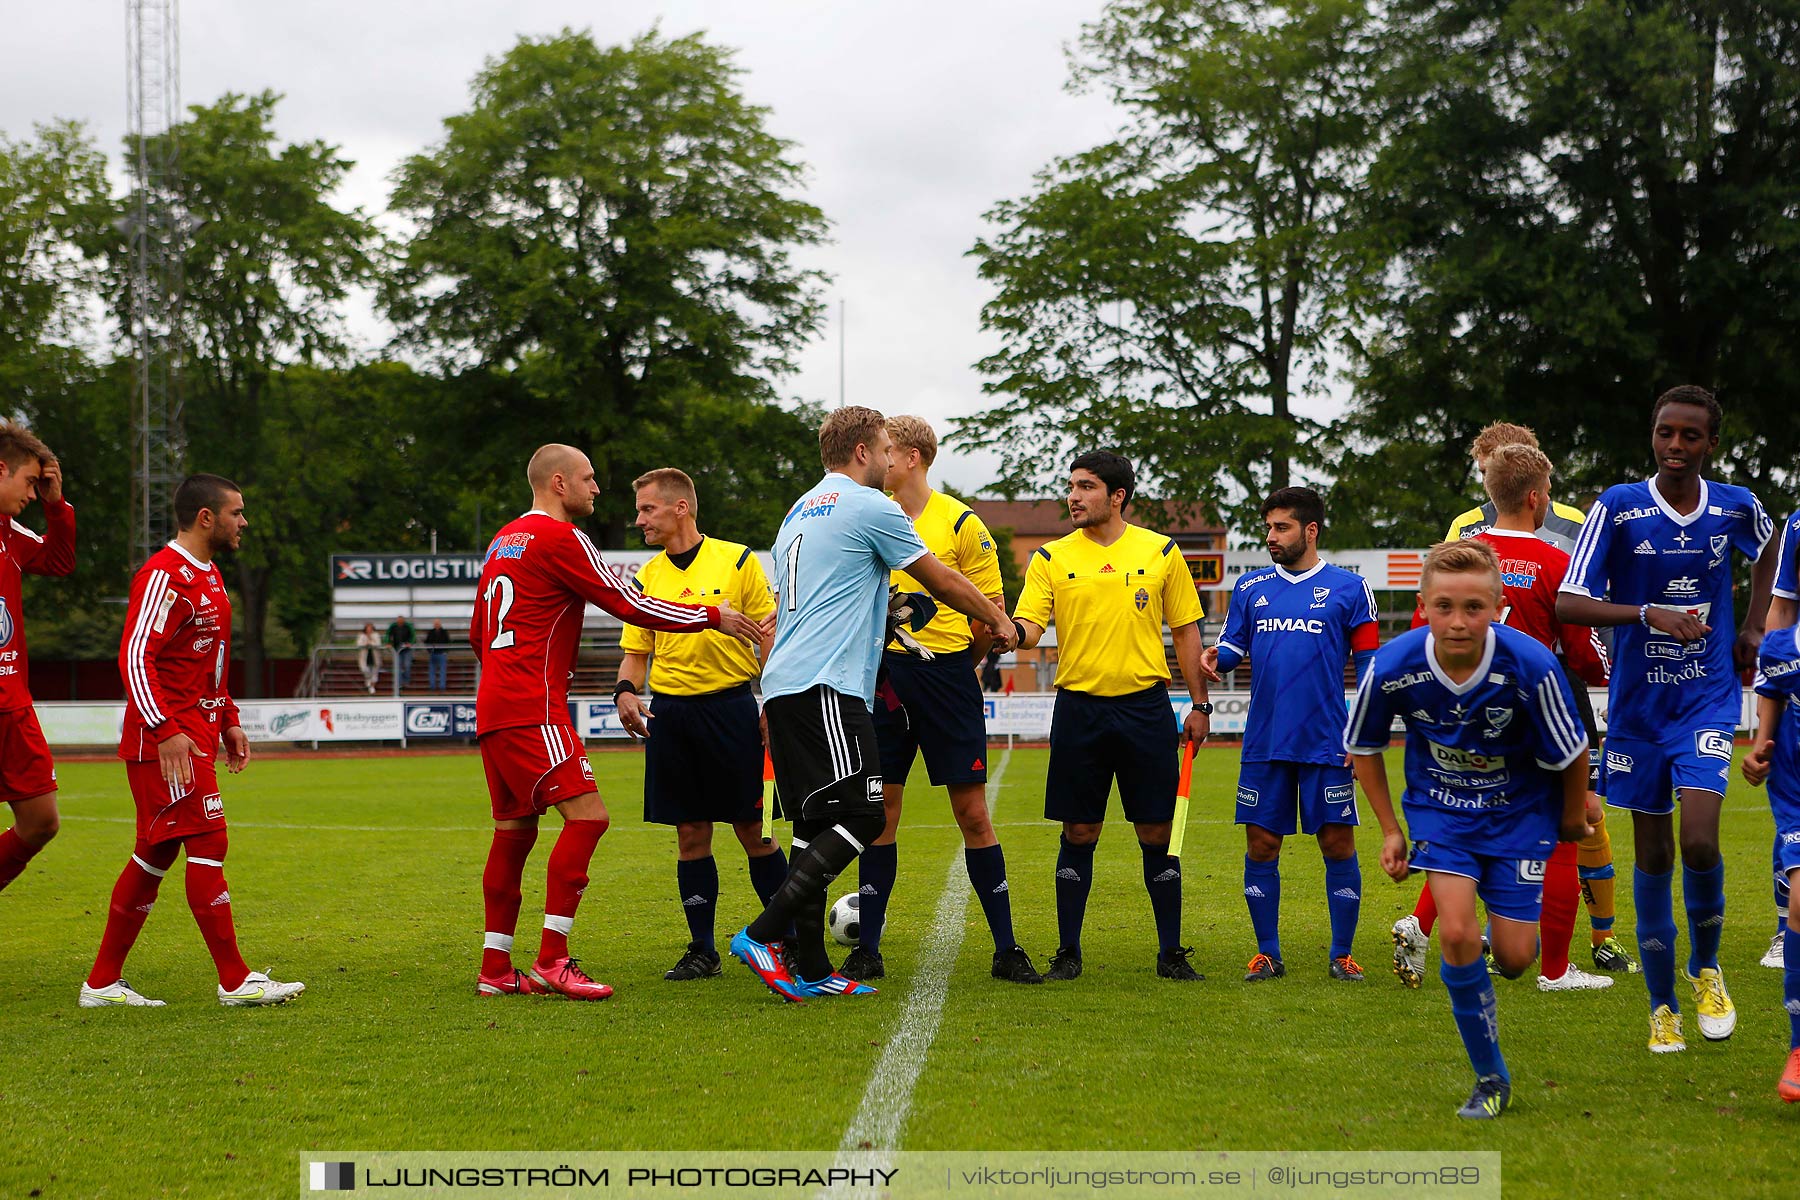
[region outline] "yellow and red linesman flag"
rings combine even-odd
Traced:
[[[1190,740],[1184,748],[1168,854],[1177,858],[1181,857],[1189,811],[1192,771],[1196,745]]]
[[[774,774],[772,759],[765,748],[763,768],[762,823],[762,840],[766,845],[773,841],[775,797]]]

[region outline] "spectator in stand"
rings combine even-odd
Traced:
[[[366,622],[356,641],[358,652],[358,663],[368,694],[374,694],[379,673],[379,651],[382,641],[372,622]]]
[[[999,665],[1001,657],[999,652],[990,648],[984,659],[981,675],[982,688],[985,692],[996,693],[1001,690],[1003,682]]]
[[[432,629],[423,638],[428,650],[428,678],[430,691],[440,693],[447,688],[447,667],[450,637],[441,620],[434,620]]]
[[[407,615],[403,613],[395,618],[386,631],[386,641],[392,647],[395,657],[396,690],[405,690],[410,683],[412,649],[415,642],[415,631]]]

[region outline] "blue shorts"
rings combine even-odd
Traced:
[[[882,668],[886,686],[878,688],[873,707],[882,778],[889,784],[904,784],[916,756],[922,751],[931,786],[986,783],[987,744],[984,700],[969,649],[956,652],[940,654],[930,661],[892,652],[882,654]]]
[[[1775,834],[1774,851],[1775,867],[1774,876],[1777,883],[1785,884],[1791,871],[1800,869],[1800,824],[1787,826],[1778,826]]]
[[[761,819],[763,749],[756,701],[748,683],[719,692],[698,696],[658,694],[652,698],[645,762],[645,822],[670,825],[695,822],[760,823]]]
[[[1103,822],[1115,775],[1126,819],[1137,824],[1156,824],[1172,821],[1179,778],[1179,733],[1166,686],[1160,683],[1141,692],[1115,697],[1102,697],[1068,689],[1058,689],[1053,712],[1045,805],[1046,820],[1091,824]]]
[[[1359,825],[1351,769],[1340,764],[1317,764],[1280,761],[1242,762],[1237,787],[1236,824],[1258,826],[1276,835],[1287,836],[1296,833],[1296,807],[1300,832],[1314,836],[1325,824]]]
[[[1491,914],[1519,922],[1536,923],[1540,916],[1547,860],[1492,856],[1473,852],[1439,842],[1413,842],[1409,864],[1414,871],[1435,871],[1467,877],[1476,880],[1478,897]]]
[[[1703,727],[1696,730],[1672,731],[1660,740],[1641,739],[1612,734],[1605,742],[1600,790],[1610,806],[1655,815],[1671,814],[1674,810],[1674,792],[1685,787],[1725,795],[1728,786],[1735,730],[1728,727]]]

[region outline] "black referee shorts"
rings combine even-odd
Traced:
[[[1179,735],[1166,685],[1159,683],[1141,692],[1106,698],[1068,689],[1058,689],[1053,712],[1045,806],[1045,819],[1062,822],[1099,823],[1105,819],[1107,802],[1116,776],[1125,816],[1132,823],[1162,823],[1172,820],[1179,777]]]
[[[770,754],[783,810],[794,820],[837,822],[882,815],[882,773],[871,711],[860,697],[848,696],[821,684],[800,693],[766,699],[763,711],[767,721]]]
[[[697,822],[753,823],[761,821],[763,751],[757,703],[748,683],[718,692],[695,696],[656,694],[653,699],[645,766],[645,821],[667,825]]]
[[[1558,660],[1574,698],[1577,713],[1588,736],[1589,792],[1599,792],[1601,755],[1601,736],[1598,730],[1596,717],[1587,685],[1576,673],[1565,657]]]
[[[887,688],[877,690],[874,721],[880,752],[881,772],[886,783],[905,783],[914,760],[922,751],[930,784],[940,786],[987,782],[985,705],[969,649],[923,661],[907,654],[884,652],[882,666]]]

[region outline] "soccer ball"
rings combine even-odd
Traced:
[[[827,920],[829,932],[838,944],[853,948],[860,944],[860,894],[853,892],[841,897],[830,907]]]

